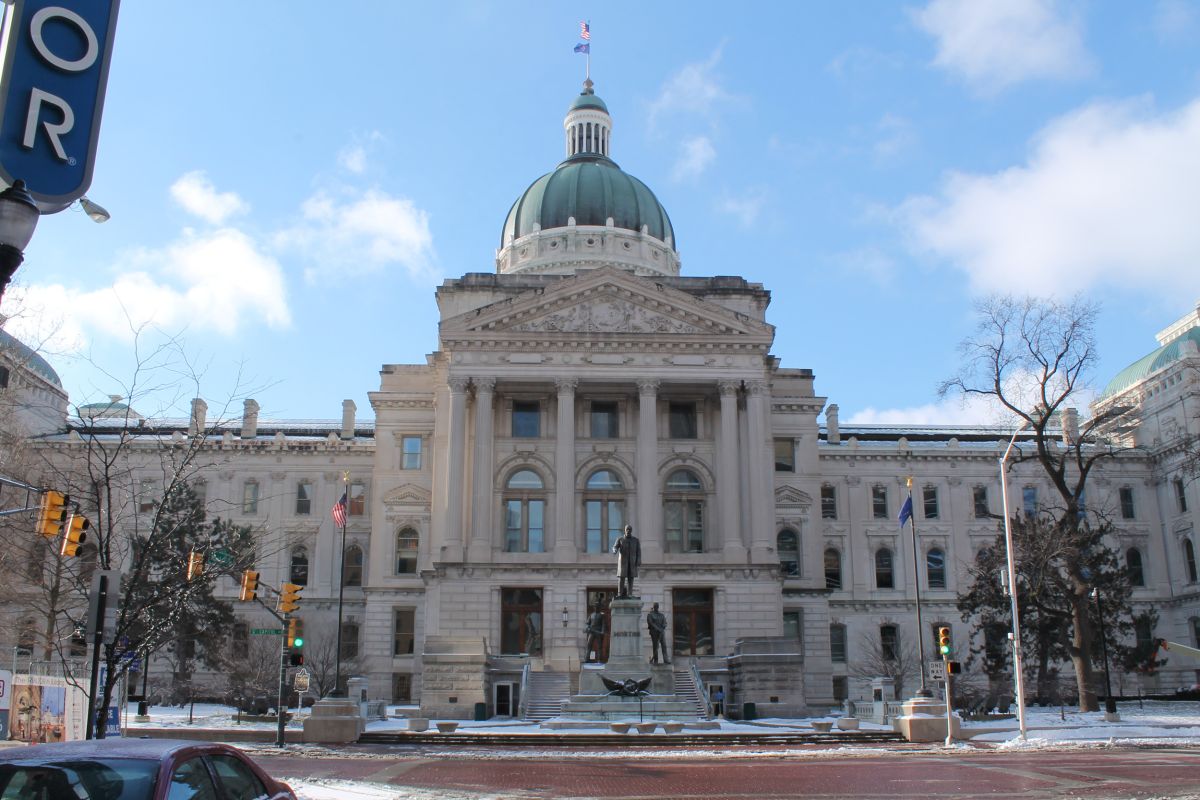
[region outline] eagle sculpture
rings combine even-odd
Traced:
[[[622,681],[614,680],[601,675],[600,677],[605,687],[610,690],[607,694],[634,697],[648,695],[648,687],[652,680],[652,676],[639,680],[629,678]]]

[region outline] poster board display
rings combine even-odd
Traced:
[[[18,674],[13,676],[10,706],[11,739],[32,743],[45,743],[80,740],[84,739],[84,724],[88,699],[83,689],[60,677]]]

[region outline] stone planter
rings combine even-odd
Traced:
[[[680,722],[665,722],[663,725],[664,732],[668,734],[677,734],[682,732],[684,728],[684,724]]]
[[[813,729],[819,733],[830,733],[833,723],[829,721],[816,721],[811,723]]]
[[[629,723],[620,723],[614,722],[610,724],[610,728],[614,733],[623,734],[628,732],[631,726]]]
[[[651,734],[657,729],[657,723],[653,722],[643,722],[636,725],[638,733],[643,734]]]
[[[846,730],[850,731],[859,729],[860,722],[858,718],[854,717],[842,717],[836,720],[836,727],[840,730]]]
[[[437,722],[436,725],[440,733],[454,733],[458,726],[458,722]]]
[[[429,726],[429,719],[427,718],[414,717],[408,719],[407,730],[414,732],[423,732],[428,730]]]

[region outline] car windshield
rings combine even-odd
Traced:
[[[0,800],[150,800],[159,764],[156,760],[140,759],[81,759],[31,761],[0,764]]]

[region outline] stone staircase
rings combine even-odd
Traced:
[[[560,715],[563,703],[570,698],[572,690],[570,676],[567,672],[530,672],[527,690],[525,720],[539,722]]]
[[[690,669],[673,669],[673,692],[675,696],[688,702],[690,708],[694,708],[696,716],[701,719],[709,718],[705,703],[696,684]]]

